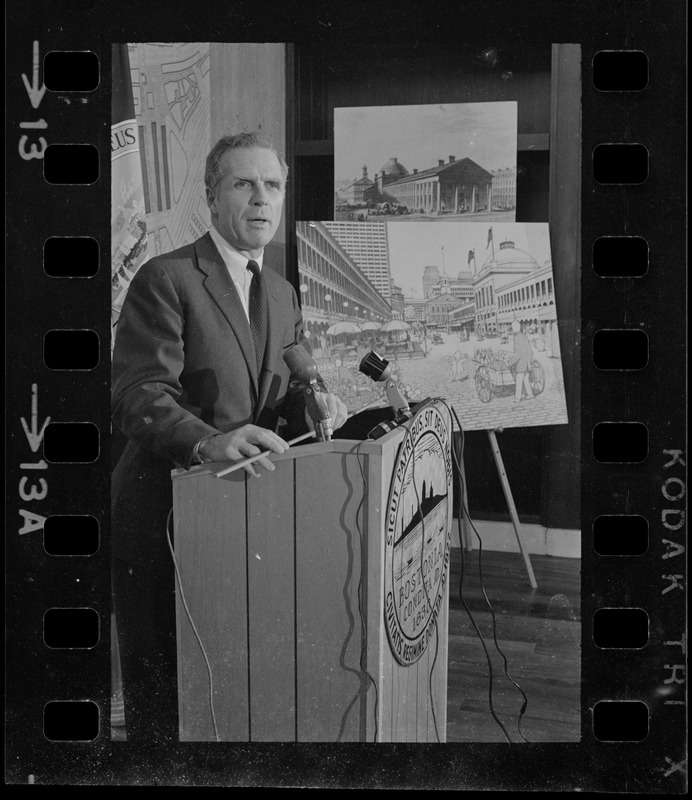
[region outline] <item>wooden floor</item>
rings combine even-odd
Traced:
[[[507,737],[491,713],[489,699],[489,669],[483,646],[462,602],[462,597],[484,640],[491,661],[493,674],[492,702],[495,713],[513,742],[553,742],[578,741],[580,737],[580,560],[545,556],[531,556],[538,588],[532,591],[520,553],[482,552],[481,561],[484,588],[495,615],[497,641],[507,660],[507,672],[526,695],[528,702],[519,728],[519,716],[524,699],[519,690],[505,674],[505,666],[493,639],[492,617],[480,586],[478,550],[463,553],[463,580],[460,587],[462,552],[453,548],[450,573],[450,609],[448,669],[447,742],[507,742]]]
[[[464,553],[463,578],[460,591],[462,552],[456,548],[451,550],[448,673],[447,742],[507,742],[507,737],[491,713],[489,699],[489,671],[485,652],[462,601],[462,597],[485,642],[493,670],[492,702],[494,711],[513,742],[548,742],[579,741],[580,734],[580,560],[542,556],[530,557],[539,588],[531,590],[520,553],[483,552],[481,558],[483,585],[495,615],[497,642],[507,661],[507,672],[526,695],[528,703],[519,728],[519,715],[524,699],[519,690],[505,674],[505,666],[493,639],[492,617],[481,588],[478,550]],[[123,741],[125,737],[121,702],[114,714],[112,739]]]

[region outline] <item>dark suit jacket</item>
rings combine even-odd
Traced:
[[[250,327],[234,285],[209,233],[192,244],[151,259],[139,269],[129,288],[117,327],[113,360],[112,405],[113,421],[129,439],[112,478],[112,537],[115,556],[132,554],[133,537],[165,535],[165,518],[171,506],[170,470],[176,466],[190,467],[193,447],[202,438],[220,432],[227,432],[250,422],[274,430],[281,415],[293,424],[292,436],[303,431],[302,399],[283,360],[284,351],[297,342],[307,345],[302,330],[302,317],[294,287],[264,264],[269,307],[268,344],[262,372],[258,376]]]
[[[533,351],[527,336],[522,332],[518,332],[514,335],[513,350],[513,355],[510,361],[510,365],[515,367],[516,372],[524,373],[528,371],[530,363],[533,357]]]

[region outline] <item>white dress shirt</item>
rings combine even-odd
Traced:
[[[213,226],[209,229],[211,237],[222,259],[235,286],[249,322],[249,297],[252,274],[247,268],[249,259],[229,244]],[[263,254],[253,260],[259,265],[262,270]]]

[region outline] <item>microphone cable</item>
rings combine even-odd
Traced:
[[[482,568],[482,553],[483,549],[482,540],[471,518],[470,513],[463,500],[463,486],[462,469],[465,440],[463,429],[454,407],[446,404],[453,415],[460,431],[460,443],[459,454],[453,446],[452,452],[459,476],[460,495],[459,504],[459,526],[461,562],[461,572],[459,586],[459,593],[461,601],[479,636],[485,652],[490,674],[489,699],[491,713],[505,733],[506,737],[511,741],[504,727],[496,716],[492,703],[492,668],[487,650],[483,639],[463,598],[462,591],[463,574],[465,561],[461,527],[462,515],[466,517],[478,541],[479,547],[479,556],[478,567],[480,586],[486,604],[491,614],[493,638],[496,649],[503,661],[505,677],[515,686],[522,696],[523,701],[517,722],[517,728],[519,735],[525,743],[529,743],[521,730],[521,721],[528,705],[528,698],[524,691],[521,687],[508,672],[508,661],[497,640],[497,621],[494,610],[485,590]]]
[[[173,562],[174,567],[181,600],[187,616],[196,638],[203,656],[206,665],[209,681],[209,706],[211,715],[215,738],[217,742],[221,741],[219,735],[214,707],[213,694],[213,678],[211,666],[208,657],[186,601],[183,589],[182,582],[177,561],[171,540],[170,529],[170,523],[173,513],[173,507],[168,512],[166,523],[166,529],[167,541]]]
[[[361,634],[364,645],[367,643],[367,625],[365,620],[361,601],[363,577],[362,561],[363,545],[363,530],[358,521],[358,512],[362,510],[367,492],[367,481],[361,460],[360,450],[365,441],[361,439],[355,449],[356,458],[359,468],[363,485],[363,493],[355,514],[355,522],[361,546],[361,568],[359,572],[359,579],[357,588],[358,610],[361,623]],[[378,724],[379,696],[377,683],[368,670],[364,662],[364,655],[366,647],[362,646],[359,661],[360,667],[370,680],[375,690],[375,699],[373,715],[374,719],[374,731],[373,742],[378,743]]]

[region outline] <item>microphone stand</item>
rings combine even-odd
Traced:
[[[372,350],[362,358],[359,370],[374,381],[384,383],[388,401],[394,412],[394,420],[381,422],[368,433],[368,439],[375,440],[389,432],[413,417],[409,404],[402,394],[396,382],[392,377],[392,368],[388,361]]]
[[[315,434],[318,441],[329,441],[332,437],[332,430],[330,414],[320,388],[315,380],[304,386],[303,391],[307,410],[312,420],[315,427]]]

